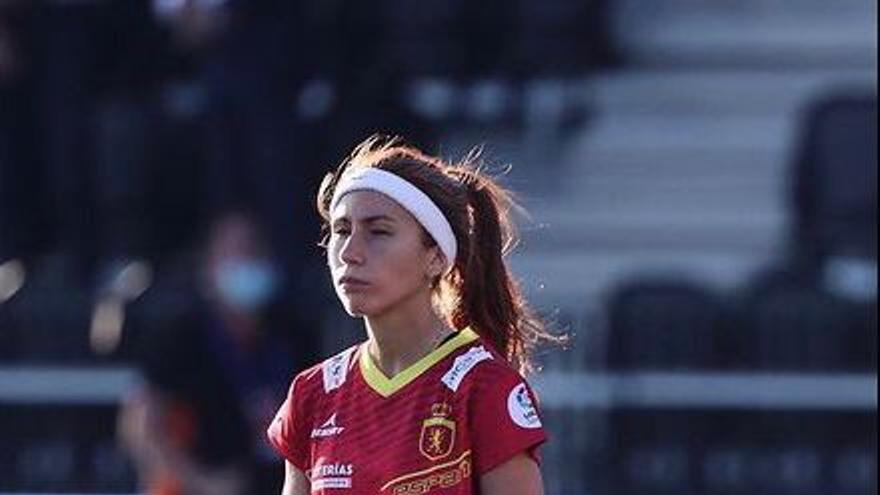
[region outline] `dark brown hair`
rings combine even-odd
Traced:
[[[509,214],[516,205],[510,193],[481,171],[479,152],[471,152],[459,163],[449,163],[439,158],[430,156],[396,138],[373,136],[357,146],[335,171],[326,175],[319,189],[317,208],[323,220],[323,235],[326,242],[330,217],[329,207],[337,183],[345,170],[358,167],[373,167],[396,174],[419,188],[438,206],[450,223],[458,245],[457,257],[452,271],[436,282],[437,301],[444,316],[454,328],[459,329],[469,326],[524,374],[534,370],[530,352],[542,342],[560,343],[564,338],[550,334],[528,306],[504,259],[516,242],[516,233]],[[424,231],[427,244],[434,240]]]

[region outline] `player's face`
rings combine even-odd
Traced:
[[[432,278],[440,273],[443,259],[436,246],[426,247],[424,232],[420,224],[403,208],[385,195],[371,191],[357,191],[345,195],[331,213],[331,231],[328,247],[328,260],[335,289],[347,312],[354,316],[381,316],[419,297],[430,296]]]

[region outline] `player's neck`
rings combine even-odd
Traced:
[[[377,317],[366,317],[365,323],[369,339],[367,349],[374,363],[387,377],[391,378],[429,354],[443,338],[450,332],[441,319],[437,316],[429,300],[421,304],[416,304],[409,308],[405,308]]]

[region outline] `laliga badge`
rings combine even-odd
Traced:
[[[452,411],[451,406],[445,403],[438,403],[431,406],[431,417],[423,421],[420,438],[420,453],[433,462],[448,456],[452,452],[454,444],[456,429],[456,425],[454,421],[449,418]]]
[[[532,401],[526,386],[523,382],[512,389],[508,397],[507,403],[509,415],[514,423],[520,427],[527,429],[533,429],[542,427],[537,410]]]

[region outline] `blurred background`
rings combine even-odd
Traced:
[[[261,438],[295,371],[362,338],[359,323],[343,316],[325,274],[313,199],[322,174],[371,132],[399,134],[427,151],[455,159],[480,144],[490,165],[514,167],[503,179],[531,213],[520,221],[523,241],[511,261],[539,312],[574,339],[568,349],[542,352],[543,372],[533,377],[552,437],[543,453],[548,495],[696,494],[863,495],[877,493],[877,5],[873,0],[584,0],[307,2],[291,0],[0,0],[0,493],[179,494],[276,493],[281,464]]]

